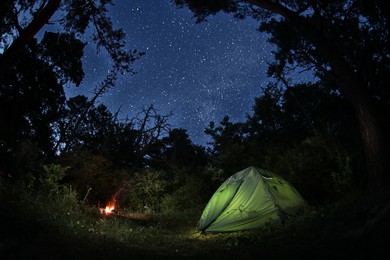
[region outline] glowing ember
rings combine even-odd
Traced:
[[[106,206],[105,211],[106,214],[111,214],[112,212],[115,208],[116,207],[109,205],[111,206]]]
[[[113,214],[118,215],[118,213],[116,209],[117,205],[117,199],[116,199],[119,194],[125,189],[121,188],[112,196],[111,200],[107,203],[105,208],[99,208],[101,214],[106,215]]]
[[[106,214],[106,215],[114,213],[116,214],[115,208],[116,204],[116,200],[114,198],[109,202],[108,202],[105,208],[100,208],[101,215],[102,214]]]

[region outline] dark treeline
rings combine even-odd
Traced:
[[[273,53],[276,61],[269,66],[268,73],[286,87],[290,85],[288,76],[293,76],[292,72],[302,69],[313,70],[315,74],[322,82],[319,86],[324,86],[330,90],[333,89],[348,100],[357,121],[365,154],[367,177],[371,191],[376,191],[388,183],[389,179],[388,168],[389,154],[389,87],[389,29],[390,15],[389,8],[384,0],[367,1],[363,0],[302,1],[286,0],[277,1],[269,0],[222,0],[216,1],[172,0],[177,6],[190,8],[198,22],[204,22],[208,16],[221,12],[231,13],[236,19],[243,19],[249,17],[259,20],[259,30],[270,35],[269,41],[277,46],[277,50]]]
[[[218,123],[211,122],[204,132],[212,138],[209,148],[193,144],[184,128],[170,126],[169,120],[172,114],[160,115],[157,107],[151,105],[133,113],[138,116],[124,120],[117,119],[120,111],[112,112],[103,104],[96,104],[96,100],[116,85],[115,81],[121,73],[132,73],[132,64],[144,54],[135,50],[125,51],[125,35],[122,30],[113,28],[106,9],[111,1],[2,1],[0,5],[0,44],[4,49],[0,57],[0,178],[12,182],[33,182],[50,172],[61,173],[61,182],[75,185],[81,199],[87,196],[91,203],[103,202],[120,188],[134,193],[125,199],[130,206],[142,208],[146,196],[150,207],[188,207],[188,203],[203,203],[221,181],[235,172],[250,165],[254,165],[274,171],[291,181],[309,202],[318,203],[333,201],[351,192],[369,187],[374,191],[388,180],[389,114],[389,11],[382,1],[256,1],[173,1],[180,7],[189,7],[200,21],[220,11],[232,13],[239,19],[251,16],[260,20],[260,30],[269,33],[271,43],[276,44],[275,63],[270,64],[268,73],[273,79],[262,91],[262,95],[254,100],[253,111],[248,111],[246,122],[231,122],[227,116]],[[92,98],[78,96],[66,99],[63,88],[67,84],[79,85],[84,77],[81,60],[85,44],[80,37],[89,25],[93,30],[95,44],[106,50],[111,57],[113,66],[104,81],[97,85]],[[35,37],[50,17],[61,8],[62,17],[59,26],[63,26],[68,33],[47,32],[39,42]],[[291,77],[297,68],[312,70],[318,81],[306,83],[292,83]],[[27,24],[19,24],[25,14],[32,20]],[[54,164],[62,169],[53,171]]]

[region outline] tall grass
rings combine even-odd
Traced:
[[[9,209],[14,209],[1,221],[2,225],[9,223],[14,232],[9,239],[2,242],[6,257],[24,258],[27,254],[37,254],[37,252],[45,257],[52,257],[53,251],[48,249],[40,249],[42,241],[51,240],[48,245],[57,252],[63,251],[64,258],[76,256],[71,252],[77,252],[77,256],[91,256],[104,259],[114,257],[121,259],[131,255],[151,257],[183,257],[196,258],[214,254],[218,258],[232,258],[244,248],[253,247],[265,238],[271,238],[270,234],[283,226],[268,226],[260,230],[226,234],[202,235],[197,231],[195,227],[202,210],[200,206],[180,211],[171,211],[153,213],[152,219],[145,223],[138,223],[125,218],[109,217],[103,217],[96,207],[88,205],[77,199],[77,194],[71,186],[40,182],[40,185],[33,187],[22,184],[7,184],[2,193],[1,204],[2,211]],[[27,246],[23,238],[33,241]],[[34,242],[34,237],[42,238]],[[19,252],[27,250],[24,255]],[[22,226],[22,230],[15,229]],[[17,245],[11,241],[17,241]]]
[[[342,210],[336,210],[333,204],[326,207],[309,207],[300,215],[286,219],[284,223],[268,225],[254,230],[222,234],[201,235],[195,228],[204,205],[193,205],[189,208],[177,210],[175,203],[166,204],[167,211],[152,212],[152,218],[145,222],[138,222],[125,218],[102,216],[96,206],[85,204],[72,186],[60,184],[61,178],[50,176],[55,172],[62,172],[55,165],[46,169],[46,173],[39,178],[26,183],[0,183],[0,227],[3,232],[0,238],[0,259],[112,259],[126,259],[130,257],[143,258],[167,257],[173,259],[180,257],[196,259],[211,257],[215,259],[249,259],[259,255],[273,259],[310,257],[317,259],[332,259],[336,256],[354,258],[367,255],[365,250],[378,245],[375,235],[384,233],[380,228],[370,233],[359,232],[367,219],[357,210],[362,201],[356,196],[340,205]],[[176,193],[171,193],[170,201],[183,194],[181,190]],[[388,224],[383,226],[385,231],[389,226]],[[336,250],[344,250],[340,255]],[[121,211],[123,215],[129,213]]]

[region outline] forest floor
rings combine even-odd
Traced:
[[[175,213],[155,214],[147,223],[139,223],[122,218],[102,218],[100,214],[67,209],[63,212],[52,212],[48,210],[36,209],[36,215],[31,209],[26,209],[25,203],[15,198],[7,198],[8,194],[0,194],[0,231],[0,259],[129,259],[133,258],[141,259],[274,259],[388,259],[390,252],[390,192],[388,191],[380,195],[362,198],[352,197],[332,206],[317,208],[312,207],[300,216],[289,219],[282,224],[269,225],[255,230],[231,233],[202,235],[196,229],[196,224],[201,213],[201,208]]]

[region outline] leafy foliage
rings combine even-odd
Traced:
[[[73,123],[77,126],[98,97],[114,86],[114,82],[118,78],[118,74],[132,72],[132,63],[144,54],[135,50],[126,50],[126,35],[122,29],[115,29],[109,16],[107,7],[113,1],[81,1],[77,0],[61,1],[56,0],[48,1],[3,1],[0,5],[1,35],[0,45],[4,51],[0,56],[0,101],[1,105],[0,124],[3,126],[0,133],[0,153],[5,159],[5,164],[0,166],[2,171],[10,171],[14,166],[19,145],[24,142],[30,142],[40,148],[43,159],[52,160],[64,144],[64,138],[65,133],[69,138],[69,132],[80,130],[69,128]],[[94,40],[98,47],[103,47],[108,53],[112,59],[113,68],[102,83],[97,86],[96,97],[90,102],[84,102],[85,107],[79,108],[78,114],[79,118],[74,122],[70,122],[76,118],[66,118],[65,98],[63,88],[66,83],[73,83],[78,87],[84,76],[81,60],[85,44],[80,40],[88,27],[95,32]],[[66,33],[45,32],[39,43],[34,37],[57,11],[62,17],[58,26],[64,26]],[[105,107],[97,108],[95,117],[103,116]],[[63,125],[60,120],[71,120]],[[79,144],[77,139],[72,145]]]
[[[128,174],[120,169],[115,169],[110,160],[100,155],[95,155],[92,153],[85,151],[75,156],[70,156],[63,159],[62,164],[67,166],[66,178],[64,178],[64,182],[72,185],[79,195],[79,199],[93,205],[104,204],[109,201],[122,186],[125,181],[128,180]]]
[[[176,188],[170,192],[165,194],[162,200],[161,205],[161,211],[165,213],[173,213],[182,212],[186,210],[191,209],[201,208],[208,200],[211,195],[207,184],[203,182],[203,180],[198,177],[189,175],[185,175],[180,178],[180,182],[175,183]]]
[[[317,85],[299,84],[283,91],[274,84],[271,84],[265,88],[261,97],[256,98],[253,110],[253,115],[248,116],[247,121],[242,123],[232,123],[226,116],[217,127],[213,122],[206,131],[213,139],[213,157],[212,161],[217,167],[223,169],[225,179],[235,172],[248,166],[253,165],[272,170],[283,175],[292,182],[308,201],[316,202],[336,199],[350,192],[354,182],[360,180],[361,176],[359,171],[362,152],[358,150],[359,135],[356,131],[356,122],[349,107],[345,105],[344,98]]]
[[[5,163],[4,167],[9,169],[15,161],[16,153],[18,148],[22,143],[29,142],[34,145],[39,143],[40,154],[49,157],[53,156],[53,149],[52,145],[53,137],[53,131],[51,127],[61,116],[61,111],[65,98],[61,83],[61,77],[54,71],[50,65],[43,60],[35,58],[41,54],[35,42],[30,44],[30,48],[24,51],[23,56],[17,57],[14,62],[7,72],[0,73],[0,124],[3,126],[0,131],[0,141],[3,145],[0,148]]]
[[[73,82],[78,86],[79,86],[84,76],[84,73],[82,67],[81,59],[83,56],[83,50],[86,44],[77,39],[74,35],[70,34],[62,34],[50,32],[46,32],[42,40],[39,45],[40,53],[41,57],[50,65],[51,69],[57,73],[58,78],[62,79],[61,84],[65,84],[67,80]],[[65,45],[68,48],[64,48]]]
[[[186,129],[176,128],[171,130],[170,130],[167,137],[162,138],[162,143],[164,147],[162,153],[162,160],[165,162],[159,167],[165,167],[163,166],[165,163],[167,169],[174,168],[186,169],[191,171],[196,172],[200,170],[207,164],[208,160],[207,153],[204,147],[193,144],[188,135]]]
[[[142,172],[135,173],[128,186],[128,189],[123,192],[124,199],[121,205],[137,211],[143,211],[147,210],[156,211],[160,211],[160,207],[162,199],[162,194],[164,194],[168,191],[170,184],[168,181],[168,177],[166,172],[161,171],[149,170],[145,170]]]

